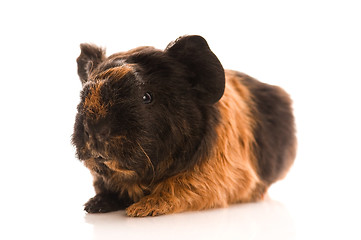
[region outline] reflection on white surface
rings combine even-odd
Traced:
[[[207,239],[276,239],[280,240],[287,239],[294,239],[295,235],[295,231],[292,218],[283,204],[269,199],[262,202],[249,204],[240,204],[234,205],[228,208],[194,212],[189,212],[158,217],[136,218],[130,218],[126,216],[124,211],[102,214],[89,214],[85,215],[85,221],[93,226],[94,235],[94,239],[119,239],[123,238],[142,239],[149,237],[159,239],[203,239],[207,236]]]

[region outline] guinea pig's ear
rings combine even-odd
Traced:
[[[188,70],[192,72],[193,77],[191,80],[195,92],[201,104],[214,104],[223,96],[225,85],[225,75],[224,70],[220,62],[213,52],[210,49],[206,41],[203,37],[195,35],[190,35],[181,37],[169,44],[165,50],[166,53],[188,67]]]
[[[80,45],[81,53],[77,59],[78,70],[78,74],[81,81],[83,85],[88,81],[89,76],[93,69],[97,67],[97,65],[103,61],[104,61],[105,57],[105,50],[95,45],[91,44],[86,44],[84,43]]]

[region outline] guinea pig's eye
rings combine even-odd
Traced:
[[[151,103],[153,99],[151,94],[148,92],[146,92],[142,98],[144,104],[150,104]]]

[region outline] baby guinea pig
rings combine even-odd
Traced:
[[[85,210],[90,213],[108,212],[125,209],[128,216],[136,217],[153,216],[195,210],[224,207],[234,203],[245,203],[261,200],[272,183],[284,177],[294,161],[296,150],[295,128],[290,98],[286,92],[280,88],[262,83],[240,72],[224,70],[219,60],[210,49],[205,39],[200,36],[191,35],[181,37],[169,44],[164,51],[150,47],[140,47],[126,52],[122,52],[106,57],[104,49],[88,44],[81,44],[81,53],[77,60],[79,76],[83,87],[76,117],[72,139],[78,157],[91,172],[96,195],[85,204]]]

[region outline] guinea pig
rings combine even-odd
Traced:
[[[104,49],[91,44],[80,44],[81,53],[77,60],[78,72],[82,85],[81,97],[77,110],[72,140],[77,156],[91,172],[96,195],[85,204],[85,210],[89,213],[101,213],[125,209],[128,216],[136,217],[151,216],[223,207],[236,203],[246,203],[262,200],[271,184],[283,178],[293,164],[296,153],[295,127],[291,100],[288,94],[279,87],[266,84],[240,72],[224,69],[204,38],[196,35],[185,35],[172,42],[163,51],[150,47],[139,47],[126,52],[117,53],[107,57]]]

